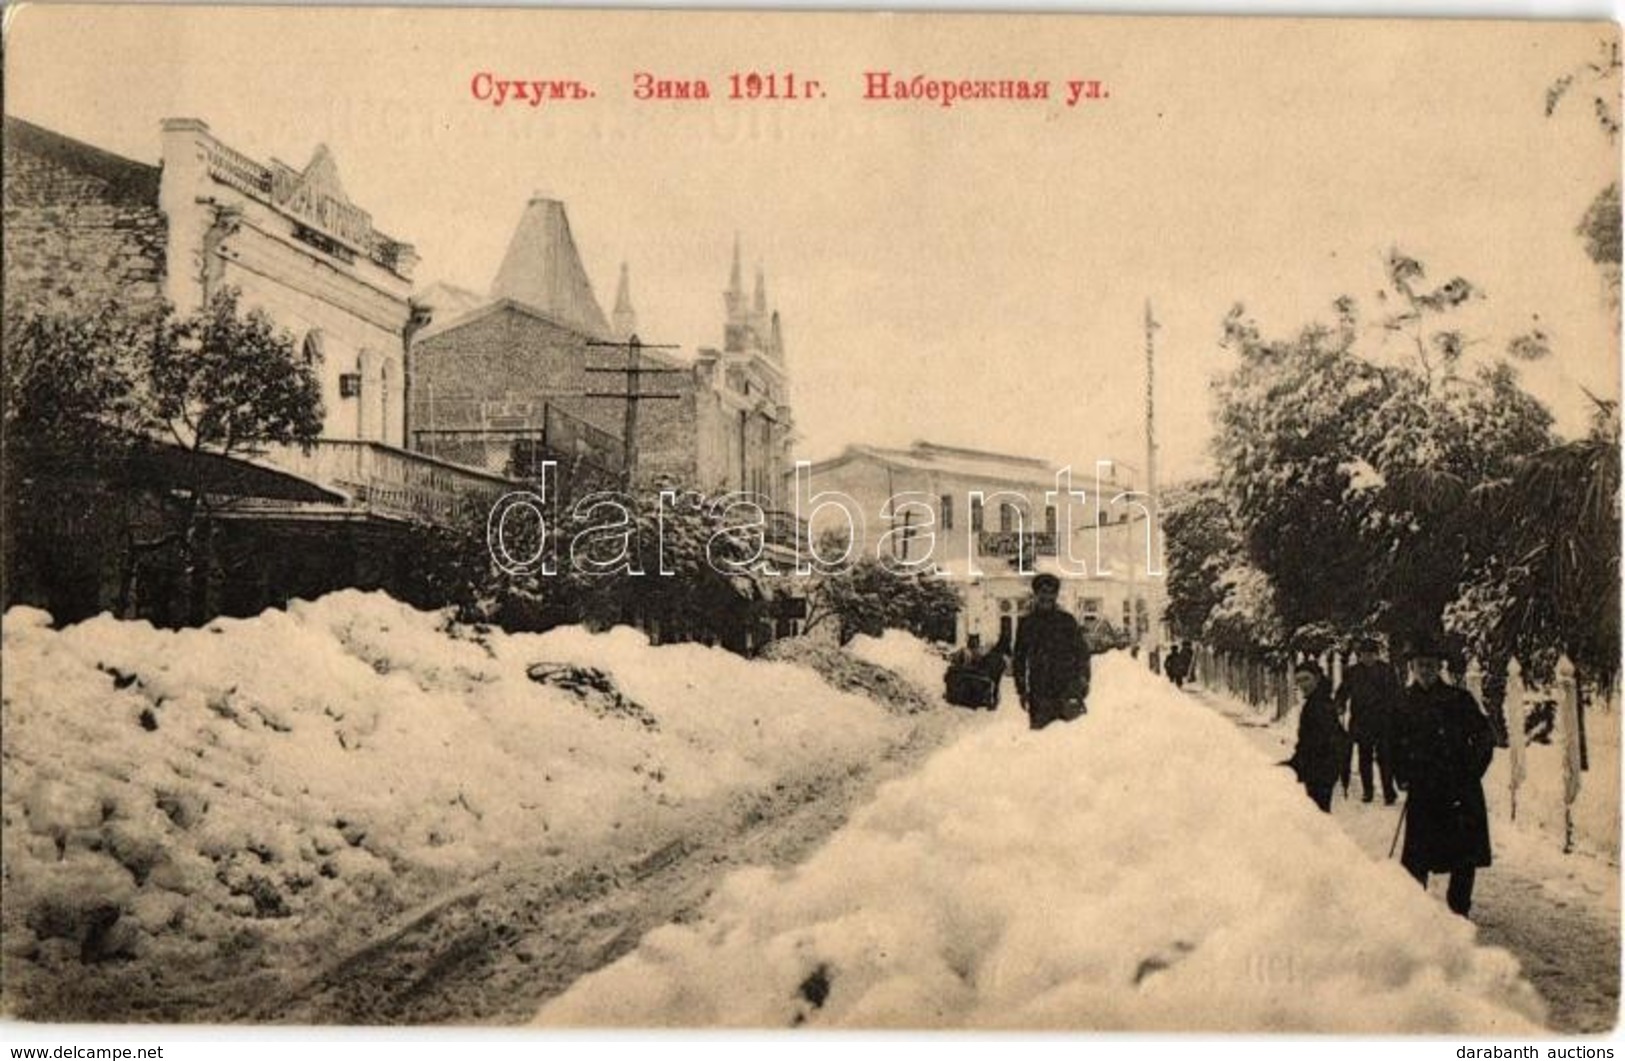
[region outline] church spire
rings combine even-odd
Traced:
[[[758,262],[756,267],[753,306],[754,315],[759,319],[764,318],[767,312],[767,305],[765,287],[765,273],[762,265]]]
[[[725,294],[725,300],[730,320],[736,319],[744,309],[745,297],[742,279],[740,235],[736,230],[734,236],[732,262],[729,287]]]
[[[628,264],[623,261],[620,268],[620,272],[614,308],[612,312],[612,326],[617,338],[624,341],[637,332],[637,317],[631,301]]]

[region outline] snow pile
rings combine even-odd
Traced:
[[[1422,1032],[1508,1035],[1537,1028],[1542,1005],[1509,953],[1475,945],[1473,927],[1426,896],[1397,864],[1373,862],[1307,799],[1288,773],[1265,760],[1225,721],[1121,656],[1098,660],[1090,713],[1078,722],[1029,733],[1019,712],[1006,710],[930,760],[920,772],[884,787],[873,803],[804,865],[792,871],[746,870],[729,877],[698,921],[652,931],[624,960],[578,982],[537,1015],[544,1025],[999,1027],[1107,1030]]]
[[[947,662],[929,643],[904,630],[886,630],[880,638],[859,634],[846,647],[846,651],[862,660],[903,676],[936,698],[940,698],[943,691]]]
[[[765,647],[758,658],[795,664],[810,669],[837,690],[861,694],[895,712],[916,713],[940,706],[941,702],[932,688],[941,681],[923,685],[910,677],[864,659],[848,649],[807,637],[774,640]]]
[[[636,844],[795,774],[847,769],[903,735],[903,723],[867,698],[839,694],[801,667],[744,660],[725,651],[689,645],[654,647],[629,628],[594,636],[576,628],[525,636],[471,633],[379,594],[345,592],[246,620],[217,621],[205,629],[174,631],[103,617],[56,632],[41,612],[16,608],[5,616],[3,802],[8,990],[32,968],[67,984],[84,961],[134,957],[156,971],[273,943],[312,943],[330,959],[342,933],[361,933],[401,908],[506,859],[573,853],[592,844]]]

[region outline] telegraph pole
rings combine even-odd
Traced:
[[[680,395],[642,392],[641,379],[644,375],[681,374],[683,370],[675,368],[642,367],[641,353],[643,349],[678,349],[673,345],[652,345],[647,347],[634,334],[625,343],[598,341],[589,341],[587,346],[623,349],[627,352],[627,363],[625,368],[589,367],[585,370],[590,373],[614,373],[624,375],[626,379],[625,390],[618,392],[589,392],[586,397],[623,399],[625,403],[623,448],[623,474],[626,489],[630,491],[634,485],[639,455],[637,437],[640,402],[650,400],[676,400]]]
[[[1153,316],[1151,301],[1146,299],[1144,316],[1146,379],[1146,488],[1151,516],[1148,520],[1147,541],[1147,564],[1160,559],[1160,537],[1158,533],[1157,496],[1157,447],[1155,425],[1155,409],[1154,370],[1155,352],[1154,333],[1160,326]],[[1148,612],[1148,640],[1152,649],[1161,648],[1161,595],[1156,577],[1148,572],[1147,608]],[[1162,564],[1156,561],[1156,567],[1161,570]]]

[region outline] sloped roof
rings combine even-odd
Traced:
[[[987,482],[1053,486],[1057,468],[1042,459],[936,445],[928,442],[916,442],[913,446],[903,449],[864,445],[851,445],[837,458],[812,466],[815,472],[859,460],[870,460],[895,469],[929,472]]]
[[[604,341],[601,334],[594,334],[537,307],[512,299],[501,299],[485,303],[465,313],[443,317],[437,314],[434,322],[419,335],[416,342],[422,344],[430,340],[444,341],[444,336],[499,314],[528,318],[571,332],[585,342]],[[671,350],[654,347],[642,347],[641,356],[647,367],[662,367],[689,370],[694,366]],[[624,351],[605,349],[601,353],[607,358],[623,355]]]
[[[850,445],[838,456],[812,465],[812,472],[820,472],[858,460],[869,460],[896,470],[929,472],[992,484],[1041,485],[1046,489],[1053,489],[1062,466],[1045,459],[916,441],[908,449],[856,444]],[[1094,465],[1072,465],[1073,479],[1078,488],[1086,488],[1093,482]],[[1122,485],[1118,475],[1105,476],[1103,483],[1120,489]]]
[[[4,119],[3,134],[6,148],[45,158],[72,170],[90,175],[104,182],[117,197],[157,205],[161,172],[160,167],[131,160],[7,114]]]
[[[413,295],[413,300],[430,308],[432,312],[434,325],[446,324],[487,304],[488,300],[477,292],[446,282],[436,282],[421,289]]]
[[[512,238],[491,290],[492,300],[509,299],[533,307],[571,327],[599,338],[610,335],[609,322],[596,298],[572,236],[563,202],[537,195],[530,200]]]

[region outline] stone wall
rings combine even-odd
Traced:
[[[624,392],[625,375],[586,371],[590,366],[614,368],[626,365],[623,350],[588,347],[589,337],[515,303],[500,303],[445,328],[426,332],[413,343],[413,385],[410,416],[413,448],[430,449],[429,440],[448,430],[541,429],[544,403],[619,438],[624,433],[625,403],[622,399],[588,397],[590,393]],[[642,482],[669,476],[685,488],[706,489],[712,484],[696,482],[695,437],[697,379],[691,369],[677,373],[643,376],[644,392],[679,395],[676,400],[645,400],[639,407],[639,476]],[[646,354],[645,368],[667,363]],[[505,406],[509,415],[491,418]]]
[[[16,119],[4,120],[3,218],[4,222],[4,313],[13,321],[37,311],[91,312],[112,299],[136,311],[157,305],[162,296],[166,228],[158,206],[159,168],[121,158]]]

